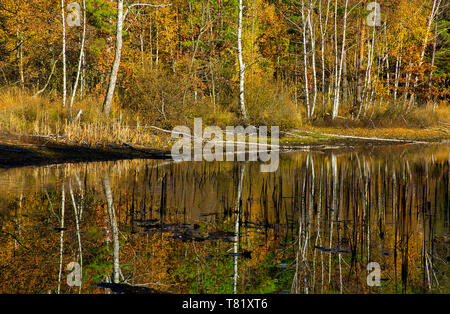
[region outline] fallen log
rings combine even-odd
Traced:
[[[411,143],[424,144],[428,144],[428,142],[412,140],[398,139],[379,138],[377,137],[365,137],[357,136],[343,135],[328,133],[322,133],[303,130],[295,129],[292,131],[316,135],[341,138],[352,139],[364,140],[369,141],[375,141],[392,142]]]

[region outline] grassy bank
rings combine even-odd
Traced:
[[[3,165],[16,164],[62,162],[66,160],[78,161],[149,157],[153,155],[155,148],[159,152],[169,150],[173,142],[168,131],[178,124],[192,127],[193,118],[202,113],[191,112],[191,115],[167,125],[153,124],[150,116],[143,117],[142,110],[138,113],[117,106],[113,108],[111,117],[105,117],[101,111],[101,101],[97,98],[86,98],[75,105],[71,112],[61,106],[61,100],[57,97],[36,97],[14,90],[0,92],[0,143],[3,145],[0,150],[0,161]],[[420,108],[407,114],[388,115],[388,111],[373,113],[372,118],[355,121],[350,118],[341,117],[333,121],[324,116],[313,121],[298,121],[298,115],[291,121],[273,121],[273,125],[280,125],[282,130],[280,143],[286,146],[324,144],[328,143],[335,144],[377,142],[382,143],[389,139],[400,142],[445,142],[450,140],[450,109],[446,106],[439,106],[432,112],[431,108]],[[215,122],[219,126],[242,124],[237,113],[223,111]],[[204,125],[212,121],[205,116]],[[29,146],[20,148],[24,144]]]

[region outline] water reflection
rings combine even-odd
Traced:
[[[282,155],[279,170],[274,173],[260,173],[258,163],[208,162],[179,163],[143,160],[34,167],[4,170],[0,174],[0,293],[267,293],[362,293],[449,292],[448,264],[449,256],[449,146],[386,146],[368,152],[368,148],[345,151],[335,150],[312,153],[290,153]],[[381,287],[369,287],[366,280],[368,262],[377,262],[381,267]]]

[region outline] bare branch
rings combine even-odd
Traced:
[[[145,6],[155,8],[164,8],[172,5],[171,3],[167,4],[162,4],[158,5],[150,4],[137,3],[135,4],[130,4],[132,5],[125,4],[127,5],[127,9],[123,15],[123,20],[124,22],[126,18],[128,13],[130,12],[133,7],[141,6]]]

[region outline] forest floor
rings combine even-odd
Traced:
[[[130,159],[171,159],[171,146],[174,142],[169,133],[153,130],[151,136],[158,138],[157,144],[152,147],[143,146],[136,144],[99,142],[92,144],[81,141],[69,140],[63,137],[28,135],[22,135],[7,133],[0,133],[0,168],[6,168],[37,165],[35,166],[73,162],[106,161]],[[331,147],[344,149],[357,146],[363,149],[367,145],[373,146],[403,144],[426,144],[433,143],[450,144],[450,127],[446,126],[423,129],[401,128],[381,128],[377,129],[361,128],[346,128],[303,126],[299,129],[294,129],[287,131],[282,131],[280,135],[280,145],[282,151],[309,150],[313,151]]]

